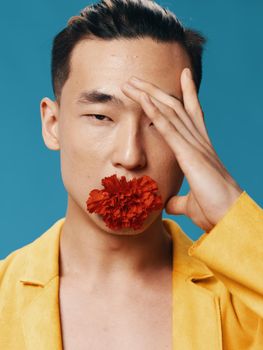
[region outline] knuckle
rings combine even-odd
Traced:
[[[155,109],[153,109],[152,118],[154,120],[159,120],[161,118],[161,114],[157,108],[156,107],[152,107]]]
[[[181,109],[182,105],[181,101],[180,101],[176,99],[172,98],[171,101],[171,107],[176,110],[177,109],[180,107]]]

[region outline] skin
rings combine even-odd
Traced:
[[[61,275],[74,277],[77,273],[89,280],[89,285],[107,282],[111,291],[119,280],[128,285],[136,278],[147,283],[155,279],[156,270],[163,271],[171,270],[171,239],[162,225],[161,210],[152,212],[140,230],[127,229],[115,232],[106,226],[99,215],[87,213],[85,202],[90,191],[95,188],[102,188],[100,179],[114,174],[125,175],[127,179],[144,175],[148,175],[156,181],[164,203],[179,191],[184,177],[172,150],[153,125],[140,104],[123,92],[122,87],[131,75],[136,75],[162,87],[167,92],[182,100],[182,93],[180,85],[180,75],[184,67],[190,66],[188,57],[178,44],[158,44],[150,39],[128,41],[122,40],[109,42],[97,40],[79,42],[73,51],[70,76],[63,87],[59,103],[46,97],[41,102],[42,133],[45,144],[50,150],[60,150],[62,179],[68,194],[68,204],[65,223],[61,235]],[[95,88],[106,93],[114,94],[123,101],[123,105],[76,103],[81,92]],[[103,121],[87,115],[100,114],[106,116]]]
[[[208,135],[204,120],[203,112],[198,99],[194,82],[192,76],[191,69],[185,68],[181,75],[181,83],[183,94],[183,103],[169,96],[152,83],[142,80],[137,77],[132,77],[127,85],[126,83],[122,90],[135,101],[140,101],[143,108],[167,143],[172,148],[176,158],[188,181],[190,189],[187,195],[181,196],[173,196],[168,202],[166,206],[166,212],[176,215],[182,214],[187,216],[201,228],[208,232],[221,220],[243,191],[237,183],[231,176],[219,158],[214,148]]]
[[[162,210],[151,213],[140,230],[129,229],[114,231],[108,228],[97,214],[90,214],[86,209],[86,201],[91,190],[96,188],[101,189],[101,179],[114,174],[125,175],[127,179],[148,175],[157,182],[167,213],[187,215],[196,224],[207,232],[213,228],[243,191],[226,170],[216,153],[207,134],[202,111],[191,75],[187,76],[187,68],[191,67],[189,59],[184,50],[176,43],[158,44],[148,38],[138,40],[82,41],[73,50],[70,75],[62,90],[60,101],[53,101],[45,96],[41,102],[42,135],[46,146],[52,150],[60,150],[62,179],[68,194],[68,203],[65,222],[61,232],[60,245],[60,306],[63,329],[63,347],[68,348],[95,348],[150,349],[171,348],[172,340],[172,242],[162,223]],[[96,88],[105,93],[113,94],[122,100],[123,104],[115,105],[108,103],[87,104],[77,102],[82,91]],[[190,192],[185,196],[177,196],[185,175],[190,186]],[[137,84],[130,81],[131,75],[141,79]],[[105,115],[104,120],[96,119],[93,114]]]

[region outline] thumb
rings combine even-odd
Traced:
[[[186,215],[186,211],[187,203],[188,196],[186,195],[184,196],[173,196],[168,202],[165,208],[167,214],[178,215],[182,215],[180,214]]]

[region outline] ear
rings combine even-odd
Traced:
[[[40,104],[40,108],[42,127],[42,134],[44,141],[45,144],[49,149],[54,150],[58,150],[60,149],[59,142],[59,135],[58,131],[59,121],[58,116],[59,108],[57,102],[46,97],[41,100]]]

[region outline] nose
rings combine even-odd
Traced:
[[[135,170],[145,168],[147,160],[146,158],[145,149],[141,135],[138,126],[134,124],[133,125],[129,124],[122,128],[116,138],[114,151],[112,159],[113,166],[119,168],[117,167],[122,167],[128,170]]]

